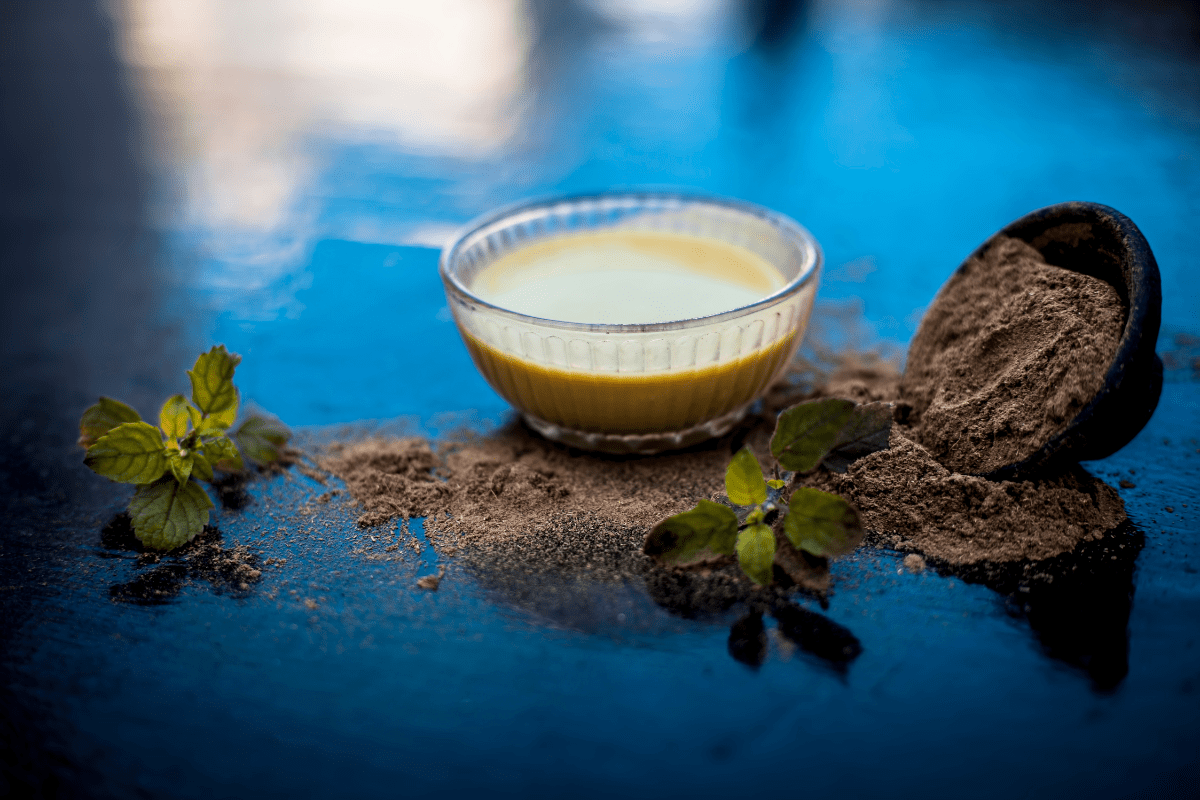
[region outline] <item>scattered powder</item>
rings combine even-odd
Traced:
[[[217,591],[243,596],[262,579],[262,567],[269,564],[259,562],[259,556],[246,545],[225,546],[219,531],[209,526],[194,539],[169,555],[148,550],[135,538],[128,514],[118,514],[101,532],[101,543],[106,549],[140,553],[135,563],[139,567],[150,567],[128,582],[110,587],[110,596],[114,601],[141,604],[155,604],[168,602],[176,597],[188,581],[204,581]]]
[[[916,437],[943,465],[964,473],[986,473],[1027,458],[1067,425],[1102,387],[1123,329],[1124,307],[1114,288],[1104,281],[1046,263],[1035,249],[1021,240],[1001,237],[977,259],[969,260],[943,287],[912,341],[900,395],[913,408],[909,421]]]
[[[723,491],[723,474],[731,452],[729,440],[679,454],[627,459],[582,454],[553,445],[516,424],[490,435],[444,444],[435,457],[427,442],[410,439],[371,439],[340,447],[334,456],[320,460],[322,465],[343,479],[363,511],[358,524],[368,527],[398,516],[425,516],[425,535],[441,556],[451,556],[492,584],[506,584],[505,591],[532,591],[542,577],[587,576],[588,580],[619,583],[641,575],[655,600],[678,611],[720,610],[760,592],[742,575],[731,557],[686,573],[659,568],[640,551],[647,531],[660,519],[692,507],[698,498],[717,498]],[[791,580],[817,595],[828,589],[828,573],[821,559],[798,564]],[[425,576],[417,582],[421,588],[436,590],[439,576]],[[423,465],[426,478],[416,477]]]

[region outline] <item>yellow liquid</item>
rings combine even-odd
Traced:
[[[705,368],[653,373],[604,373],[573,371],[541,365],[502,352],[467,334],[463,338],[478,368],[493,387],[513,406],[547,421],[576,430],[616,434],[644,434],[682,430],[734,411],[754,399],[774,378],[794,351],[795,333],[790,333],[770,346],[739,360]]]
[[[786,284],[776,267],[750,251],[720,241],[679,234],[635,231],[612,231],[562,237],[520,250],[487,267],[471,286],[484,299],[531,316],[575,322],[651,322],[695,318],[737,308],[767,296]],[[566,428],[612,434],[645,434],[679,431],[729,413],[749,403],[775,378],[798,344],[795,330],[736,360],[694,368],[675,368],[654,372],[597,372],[543,364],[503,351],[464,331],[464,340],[475,363],[492,386],[515,408]],[[641,298],[634,312],[641,317],[627,320],[631,299]],[[644,318],[655,312],[670,315],[662,319]]]

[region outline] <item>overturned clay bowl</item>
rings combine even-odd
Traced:
[[[1130,442],[1145,426],[1157,406],[1162,386],[1162,363],[1155,352],[1161,312],[1161,288],[1158,268],[1150,247],[1136,225],[1120,212],[1098,203],[1068,202],[1037,210],[1017,220],[990,237],[958,268],[961,272],[971,260],[979,258],[1000,236],[1020,239],[1039,252],[1048,264],[1094,277],[1113,286],[1124,307],[1123,327],[1114,356],[1105,373],[1102,387],[1068,423],[1031,454],[1017,461],[979,474],[993,480],[1023,480],[1080,462],[1108,457]]]

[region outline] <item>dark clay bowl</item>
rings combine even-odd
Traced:
[[[1104,280],[1116,289],[1127,309],[1123,332],[1113,361],[1106,374],[1104,386],[1068,426],[1026,459],[984,474],[992,480],[1016,480],[1055,470],[1080,461],[1101,459],[1118,451],[1138,434],[1153,414],[1161,394],[1163,366],[1155,351],[1161,315],[1161,291],[1159,271],[1151,249],[1134,222],[1111,207],[1089,202],[1067,202],[1037,210],[1011,223],[981,245],[970,258],[976,258],[999,236],[1022,239],[1041,253],[1047,263]],[[1078,226],[1082,224],[1090,225],[1090,238],[1080,238]]]

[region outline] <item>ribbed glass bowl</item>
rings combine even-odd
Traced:
[[[536,201],[504,209],[477,220],[441,254],[440,269],[450,309],[476,366],[496,391],[521,413],[529,425],[547,438],[581,448],[616,453],[653,453],[687,446],[728,432],[775,380],[794,354],[808,324],[823,258],[815,238],[795,222],[767,209],[739,201],[663,193],[607,193]],[[503,256],[546,239],[607,229],[668,232],[724,241],[755,252],[779,269],[787,283],[778,291],[750,305],[711,316],[645,324],[592,324],[532,317],[493,305],[477,296],[470,287],[480,272]]]

